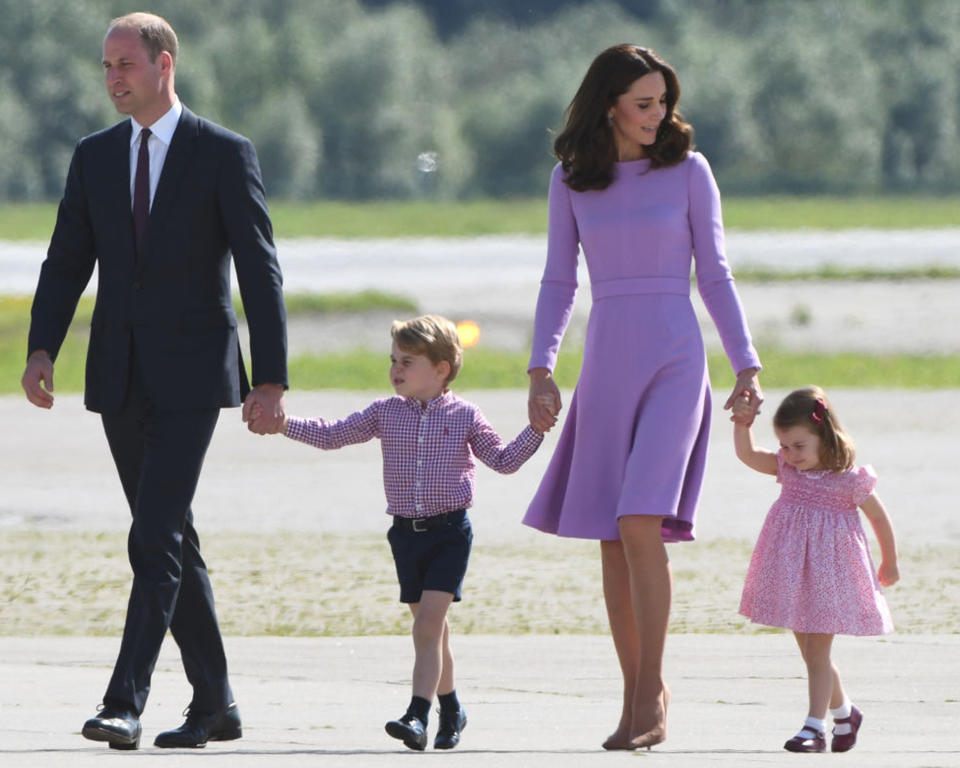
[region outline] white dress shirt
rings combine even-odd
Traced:
[[[180,99],[176,98],[170,110],[149,127],[151,134],[148,141],[149,163],[150,204],[151,208],[168,149],[179,121],[183,108]],[[132,210],[137,163],[140,145],[142,126],[131,116],[130,173],[130,196]]]

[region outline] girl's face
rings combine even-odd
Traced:
[[[775,433],[779,440],[784,460],[789,464],[799,470],[813,470],[822,469],[820,455],[820,438],[814,431],[802,425],[798,425],[784,429],[774,429]]]
[[[620,161],[638,160],[644,156],[644,148],[655,143],[659,127],[667,113],[666,85],[663,73],[656,71],[643,76],[634,81],[628,90],[619,97],[608,113],[611,119]]]
[[[417,398],[423,403],[438,396],[444,391],[446,378],[449,374],[449,364],[444,361],[436,365],[425,355],[404,351],[394,341],[391,352],[390,380],[397,394],[403,397]]]

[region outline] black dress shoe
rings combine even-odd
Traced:
[[[424,723],[415,716],[410,714],[406,714],[398,720],[390,721],[385,724],[385,730],[391,737],[402,740],[408,748],[419,751],[424,751],[427,741],[427,736]]]
[[[186,721],[179,728],[157,734],[154,745],[161,748],[197,748],[204,747],[208,741],[224,741],[238,739],[242,736],[241,720],[235,703],[231,703],[226,708],[213,713],[197,711],[191,706],[186,713]]]
[[[107,741],[110,748],[122,750],[134,750],[138,749],[142,731],[138,716],[133,710],[120,707],[114,707],[105,705],[96,716],[86,721],[82,729],[82,734],[85,738],[96,741]]]
[[[439,727],[435,738],[434,745],[434,749],[452,749],[457,746],[460,740],[461,732],[465,727],[467,723],[466,711],[462,707],[455,711],[450,713],[445,713],[441,710],[439,717]]]

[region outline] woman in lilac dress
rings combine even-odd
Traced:
[[[692,130],[676,111],[680,88],[674,70],[651,51],[628,44],[609,48],[594,60],[567,112],[566,125],[553,145],[559,161],[550,181],[548,254],[537,306],[531,362],[529,408],[532,425],[541,430],[553,425],[562,403],[551,374],[575,298],[578,249],[582,246],[590,278],[593,302],[587,330],[582,370],[554,456],[525,517],[525,524],[557,535],[600,540],[604,594],[614,643],[625,682],[621,721],[603,745],[607,749],[647,748],[665,740],[669,691],[662,678],[661,667],[671,602],[672,578],[664,542],[693,540],[695,513],[703,476],[710,418],[711,398],[703,341],[690,297],[691,259],[695,265],[697,287],[716,326],[738,380],[725,408],[743,395],[755,411],[762,401],[757,375],[760,366],[725,257],[719,193],[706,159],[691,149]]]

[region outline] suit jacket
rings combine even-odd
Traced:
[[[230,286],[230,257],[232,253],[250,334],[253,385],[270,382],[286,385],[286,321],[281,278],[255,149],[249,140],[184,110],[170,144],[154,197],[142,253],[136,251],[131,205],[129,151],[132,127],[129,119],[81,140],[75,148],[47,257],[43,263],[33,307],[28,350],[46,349],[55,360],[69,326],[78,301],[97,263],[98,285],[86,363],[85,405],[94,412],[117,412],[123,404],[132,362],[140,366],[148,395],[157,407],[169,410],[237,406],[250,390],[240,353]]]

